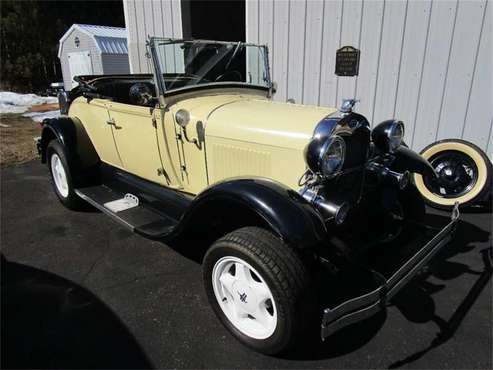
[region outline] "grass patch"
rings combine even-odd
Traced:
[[[39,124],[27,117],[24,117],[20,114],[0,114],[0,167],[6,167],[19,164],[38,158],[36,147],[33,139],[41,135],[41,129]]]

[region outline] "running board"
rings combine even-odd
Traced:
[[[171,218],[157,212],[143,202],[131,208],[115,212],[105,206],[106,203],[115,201],[124,198],[125,194],[115,190],[105,185],[100,185],[75,189],[75,193],[84,200],[116,221],[130,229],[132,231],[152,239],[158,239],[170,234],[174,229],[178,222]]]

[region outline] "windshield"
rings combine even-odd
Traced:
[[[163,77],[165,91],[205,84],[230,82],[270,88],[270,78],[268,68],[266,64],[266,47],[242,43],[236,43],[196,40],[192,41],[160,40],[155,38],[152,42],[154,47],[154,54],[159,70]]]

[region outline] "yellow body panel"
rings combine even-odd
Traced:
[[[213,183],[235,176],[262,176],[276,180],[294,189],[298,188],[298,180],[305,169],[303,150],[312,136],[315,127],[322,118],[332,113],[336,109],[276,102],[266,98],[264,91],[238,90],[191,93],[175,96],[172,101],[162,101],[164,108],[155,109],[94,99],[88,104],[84,98],[78,98],[72,105],[69,115],[80,117],[101,159],[105,162],[124,169],[133,174],[154,182],[179,189],[188,193],[197,194]],[[190,112],[190,121],[185,130],[175,122],[175,113],[182,108]],[[203,143],[198,130],[201,124],[204,129]],[[106,123],[109,118],[113,119],[115,125],[111,126]],[[158,168],[164,169],[165,175],[158,175]],[[156,122],[153,126],[153,115]]]
[[[168,110],[165,114],[164,125],[172,141],[168,140],[170,146],[177,145],[179,153],[178,159],[179,163],[178,168],[181,168],[182,189],[187,192],[193,194],[197,194],[209,185],[208,172],[206,161],[207,141],[198,145],[192,142],[195,140],[199,142],[197,127],[199,120],[205,128],[209,115],[227,105],[245,98],[240,94],[218,94],[208,96],[190,97],[186,99],[178,101],[170,105]],[[186,136],[183,128],[178,125],[175,120],[175,113],[181,109],[186,109],[190,114],[190,122],[186,128]],[[176,135],[180,136],[182,140],[175,140]],[[189,141],[185,140],[187,136]]]
[[[303,150],[312,136],[315,127],[322,118],[335,111],[336,109],[276,102],[259,95],[237,93],[210,96],[196,97],[176,102],[170,107],[174,115],[180,109],[186,109],[190,114],[190,122],[186,129],[189,139],[197,138],[197,122],[201,121],[205,129],[205,147],[201,149],[183,139],[183,157],[187,172],[184,176],[184,190],[191,193],[198,193],[212,183],[236,176],[262,176],[271,178],[295,189],[298,188],[298,180],[305,169]],[[206,165],[203,159],[206,154]]]
[[[153,125],[153,114],[150,108],[119,103],[111,102],[107,104],[110,117],[114,121],[113,129],[113,134],[116,144],[124,169],[131,173],[154,182],[159,183],[166,184],[166,178],[162,175],[158,173],[158,169],[164,168],[159,154],[156,129]]]
[[[182,189],[182,181],[180,173],[179,147],[176,138],[176,128],[172,119],[172,115],[170,111],[166,112],[164,109],[155,109],[154,111],[156,123],[156,134],[159,153],[158,154],[161,159],[161,162],[166,173],[165,176],[167,180],[167,186]]]
[[[212,184],[227,178],[242,176],[258,176],[273,179],[294,189],[298,189],[298,181],[305,170],[305,164],[302,151],[290,148],[286,148],[270,145],[252,143],[244,141],[233,140],[217,137],[207,137],[207,154],[209,175],[210,183]]]
[[[93,99],[88,102],[85,98],[79,97],[71,104],[69,114],[70,116],[78,119],[83,123],[84,127],[96,150],[101,160],[109,164],[119,168],[123,168],[121,160],[118,154],[113,136],[112,127],[106,122],[110,119],[107,107],[108,100]]]
[[[246,142],[255,143],[271,146],[301,150],[302,151],[312,136],[315,127],[322,118],[335,111],[335,109],[301,105],[271,101],[266,99],[246,98],[224,106],[213,113],[207,121],[206,132],[207,136],[228,138]]]

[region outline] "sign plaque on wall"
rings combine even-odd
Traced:
[[[336,61],[335,74],[338,76],[357,76],[359,71],[360,50],[357,49],[351,46],[344,46],[336,51]]]

